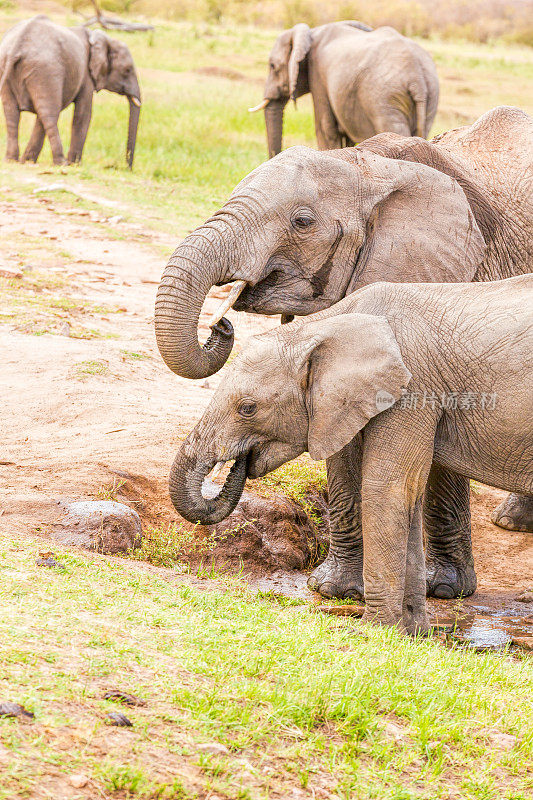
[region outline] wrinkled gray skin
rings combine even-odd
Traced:
[[[54,164],[64,164],[65,158],[57,124],[60,112],[73,102],[74,110],[68,163],[78,163],[81,159],[91,118],[93,93],[104,89],[127,96],[129,101],[129,122],[126,151],[128,165],[132,168],[140,109],[140,90],[134,64],[128,48],[119,41],[111,39],[99,31],[88,31],[85,27],[69,28],[57,25],[44,16],[40,15],[32,19],[20,23],[7,32],[0,44],[0,91],[7,127],[6,160],[19,160],[18,130],[21,111],[27,111],[36,114],[36,121],[22,160],[36,162],[43,147],[45,135],[49,138]]]
[[[431,142],[389,134],[378,135],[358,147],[320,153],[303,147],[292,148],[257,168],[238,185],[227,203],[214,216],[183,240],[167,265],[157,294],[155,324],[159,350],[170,369],[187,378],[204,378],[220,369],[232,350],[233,332],[229,321],[222,320],[203,349],[198,343],[197,321],[209,288],[243,278],[248,284],[235,305],[237,310],[270,314],[307,315],[325,309],[359,287],[383,280],[394,282],[460,282],[494,280],[529,271],[533,254],[533,120],[518,109],[500,107],[482,116],[475,124],[444,134]],[[472,594],[476,586],[470,538],[469,480],[434,464],[425,496],[424,517],[428,565],[428,592],[443,597]],[[363,591],[362,571],[361,502],[358,486],[359,439],[327,460],[332,545],[327,558],[310,576],[310,586],[327,596],[358,597]],[[528,498],[519,503],[518,528],[533,530],[533,503]],[[507,527],[515,509],[514,498],[499,512],[499,523]]]
[[[170,479],[172,499],[178,512],[190,521],[217,522],[237,503],[247,475],[258,478],[306,450],[316,459],[331,458],[357,436],[361,442],[356,490],[362,498],[363,574],[366,605],[364,617],[412,633],[428,630],[425,606],[425,572],[422,535],[422,497],[432,464],[457,476],[533,496],[533,324],[533,274],[485,284],[375,284],[353,294],[326,311],[253,338],[226,374],[201,420],[183,444],[176,457]],[[199,487],[216,462],[236,459],[240,480],[233,475],[219,506],[215,497],[207,508]],[[457,408],[431,399],[412,409],[409,397],[458,397]],[[465,391],[475,400],[463,402]]]
[[[265,110],[269,158],[282,151],[283,111],[289,99],[296,99],[311,91],[313,101],[317,141],[320,149],[335,149],[353,144],[388,130],[405,136],[418,135],[426,139],[437,110],[439,87],[435,66],[429,54],[418,45],[388,26],[373,30],[358,22],[348,21],[332,23],[311,29],[306,24],[300,23],[280,34],[269,56],[269,71],[263,97],[270,101]]]

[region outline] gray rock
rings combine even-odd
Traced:
[[[140,546],[142,538],[141,520],[136,511],[121,503],[107,500],[103,501],[81,501],[61,504],[66,514],[52,526],[51,535],[62,544],[78,546],[105,554],[123,553]]]

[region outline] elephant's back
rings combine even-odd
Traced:
[[[533,118],[519,108],[508,106],[500,106],[484,114],[474,124],[450,131],[437,137],[433,140],[439,147],[462,159],[481,184],[485,186],[494,204],[507,208],[515,209],[515,219],[521,222],[530,236],[533,229]]]

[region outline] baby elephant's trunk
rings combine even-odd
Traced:
[[[180,515],[190,522],[199,522],[205,525],[218,523],[231,514],[239,501],[244,488],[247,472],[247,456],[240,456],[234,463],[219,494],[212,498],[206,498],[202,493],[202,487],[205,479],[216,463],[214,459],[200,460],[195,454],[191,454],[191,446],[188,442],[184,442],[176,457],[172,466],[169,481],[170,496],[174,506]]]

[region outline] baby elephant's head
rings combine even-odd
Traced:
[[[341,315],[295,322],[254,338],[232,364],[200,421],[181,446],[171,470],[170,492],[175,508],[186,520],[208,524],[219,522],[231,513],[240,499],[246,478],[260,477],[307,450],[314,459],[326,459],[343,448],[372,417],[394,404],[411,378],[403,360],[392,330],[384,317],[348,313]],[[203,482],[216,464],[231,460],[235,462],[220,493],[208,499],[202,493]]]

